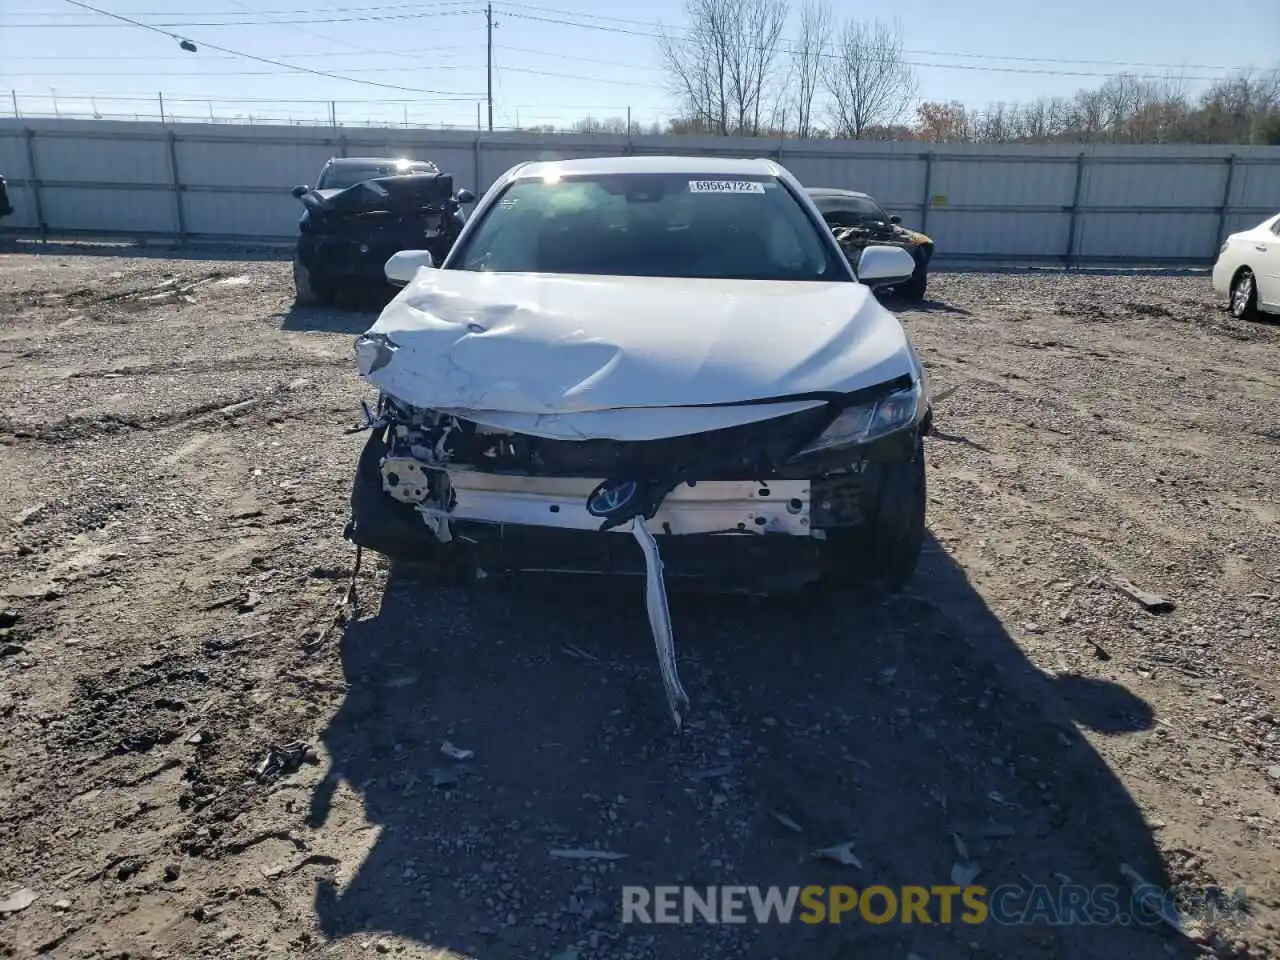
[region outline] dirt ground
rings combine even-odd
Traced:
[[[1232,322],[1201,276],[940,273],[923,308],[902,312],[942,399],[928,443],[931,540],[912,590],[886,602],[676,597],[672,612],[693,721],[677,737],[666,715],[639,585],[568,581],[432,585],[366,554],[353,611],[341,605],[355,551],[342,537],[365,388],[354,373],[351,343],[372,313],[294,308],[284,261],[124,256],[55,249],[0,255],[0,647],[0,957],[249,957],[714,958],[1044,958],[1280,957],[1280,325]],[[622,885],[937,885],[977,870],[978,885],[1129,886],[1122,865],[1159,887],[1244,889],[1244,905],[1178,933],[1165,924],[1034,924],[621,925]],[[1177,605],[1152,613],[1114,586],[1118,576]],[[861,866],[813,860],[811,851],[849,841]],[[610,860],[553,857],[581,847],[625,856]],[[467,761],[442,755],[443,741],[475,752]]]

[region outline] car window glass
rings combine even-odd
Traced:
[[[830,226],[847,226],[851,227],[864,226],[877,222],[888,223],[888,216],[875,202],[868,199],[852,197],[841,197],[829,199],[818,199],[817,205]]]
[[[536,272],[604,275],[800,280],[849,280],[849,275],[814,221],[785,186],[774,177],[700,179],[688,174],[628,174],[567,178],[559,181],[527,180],[511,184],[460,249],[451,266],[457,269],[503,272]]]

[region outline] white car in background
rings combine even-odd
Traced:
[[[1212,279],[1214,291],[1228,296],[1229,312],[1238,319],[1254,319],[1258,313],[1280,314],[1280,213],[1251,229],[1230,235],[1223,244],[1214,267]]]

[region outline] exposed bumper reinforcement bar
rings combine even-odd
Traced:
[[[746,481],[714,481],[679,485],[666,498],[647,526],[656,535],[679,535],[729,533],[787,534],[806,537],[810,535],[809,480],[782,480],[765,483]],[[431,520],[465,520],[589,531],[600,530],[602,520],[588,512],[585,501],[600,481],[592,479],[540,477],[534,478],[465,471],[448,472],[455,502],[449,511],[423,505],[418,510]],[[625,523],[615,531],[628,532]]]

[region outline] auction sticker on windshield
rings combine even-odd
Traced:
[[[689,180],[690,193],[732,193],[765,194],[765,187],[762,182],[754,181],[712,180]]]

